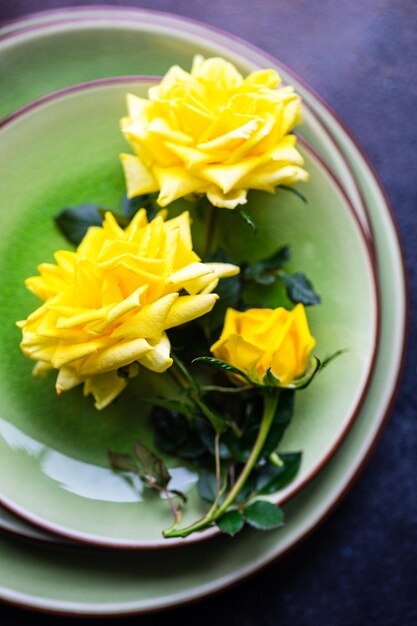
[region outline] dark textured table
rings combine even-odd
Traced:
[[[217,0],[155,0],[131,2],[125,0],[122,4],[167,11],[198,19],[237,34],[279,58],[315,88],[343,118],[372,160],[388,191],[400,229],[409,272],[410,294],[410,331],[408,355],[399,395],[384,435],[370,463],[350,493],[320,528],[292,553],[243,584],[218,596],[190,606],[157,615],[127,618],[115,622],[156,626],[175,621],[184,624],[240,625],[293,626],[315,625],[334,626],[390,625],[415,626],[417,622],[417,301],[414,291],[417,287],[417,0],[354,0],[344,3],[332,0],[243,0],[232,2]],[[0,20],[15,18],[28,12],[65,6],[65,0],[0,0]],[[20,624],[33,619],[32,614],[5,606],[0,606],[0,624]],[[45,616],[41,623],[48,625],[84,620]]]

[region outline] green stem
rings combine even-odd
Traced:
[[[213,385],[207,385],[200,388],[203,393],[212,391],[222,393],[229,393],[236,394],[245,392],[253,389],[253,385],[247,385],[239,387],[225,387]]]
[[[219,493],[221,486],[221,471],[220,448],[220,433],[216,431],[215,438],[215,469],[216,479],[217,493]]]
[[[171,511],[173,515],[173,524],[168,528],[166,532],[171,532],[175,531],[175,530],[181,521],[182,516],[181,511],[177,509],[173,500],[168,490],[164,491],[169,505],[171,509]]]
[[[212,507],[205,517],[185,528],[171,531],[168,530],[164,532],[164,537],[185,537],[196,531],[201,530],[210,525],[222,516],[233,502],[246,482],[258,459],[271,427],[276,410],[279,396],[279,391],[276,389],[272,390],[266,390],[264,393],[264,410],[258,434],[250,455],[236,482],[223,502],[220,507]]]
[[[180,389],[186,389],[190,386],[190,382],[187,380],[178,364],[177,364],[174,359],[174,364],[170,367],[168,371],[179,385]]]

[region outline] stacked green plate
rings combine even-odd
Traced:
[[[353,318],[346,341],[355,348],[344,366],[341,361],[323,384],[325,404],[320,405],[318,397],[305,398],[305,405],[311,413],[311,430],[296,428],[288,433],[288,443],[306,448],[306,461],[298,485],[280,497],[290,498],[285,506],[286,528],[259,536],[249,530],[232,540],[220,536],[192,546],[181,546],[181,567],[175,550],[155,550],[163,518],[159,505],[153,512],[112,483],[97,450],[104,450],[108,442],[134,436],[137,426],[124,425],[122,437],[116,415],[111,414],[100,430],[97,419],[80,421],[85,406],[76,401],[77,421],[47,400],[47,381],[40,388],[30,381],[23,394],[18,391],[19,376],[28,370],[13,352],[17,337],[7,330],[0,340],[10,356],[1,392],[0,445],[8,479],[0,479],[0,500],[10,509],[39,526],[79,540],[110,546],[153,547],[153,551],[124,553],[108,549],[96,552],[92,561],[88,548],[61,551],[60,539],[0,509],[1,528],[44,543],[28,545],[4,535],[0,541],[0,598],[33,607],[85,614],[121,614],[171,606],[213,592],[252,573],[299,542],[324,517],[350,485],[377,438],[395,391],[404,345],[405,305],[404,277],[400,249],[387,202],[367,162],[340,123],[308,88],[270,57],[229,36],[173,16],[133,10],[89,9],[38,15],[5,28],[0,39],[1,114],[5,117],[0,150],[5,151],[8,201],[16,210],[0,214],[4,240],[0,252],[3,263],[13,255],[15,268],[10,274],[7,325],[30,300],[16,296],[16,282],[33,272],[33,266],[56,248],[58,241],[46,233],[51,216],[60,205],[92,198],[114,204],[122,184],[106,159],[100,161],[99,146],[119,150],[117,134],[106,130],[123,106],[123,95],[128,87],[141,92],[146,81],[138,79],[108,81],[49,96],[54,91],[77,83],[116,76],[163,74],[174,61],[188,68],[194,53],[222,56],[234,62],[245,73],[258,67],[274,67],[303,95],[306,105],[305,122],[300,131],[322,159],[305,146],[304,155],[319,184],[310,184],[310,203],[328,225],[330,238],[341,251],[342,269],[349,265],[352,271],[344,273],[355,300],[349,305],[336,296],[337,275],[332,281],[316,267],[317,282],[325,288],[324,320]],[[294,242],[297,259],[306,263],[310,249],[286,212],[293,213],[298,207],[287,203],[283,212],[284,234]],[[334,389],[342,367],[347,367],[351,384],[341,402],[339,413],[328,389]],[[348,326],[331,329],[317,318],[313,323],[321,342],[340,341]],[[72,163],[71,152],[89,127],[96,138],[101,128],[104,144],[91,143]],[[334,253],[312,221],[304,224],[314,242],[330,257]],[[81,180],[93,155],[109,182],[99,187],[97,170]],[[42,176],[42,166],[49,157],[55,183]],[[327,409],[323,437],[315,437],[323,407]],[[376,322],[377,305],[373,293],[374,281],[380,294],[380,326]],[[330,194],[336,204],[333,222],[325,198]],[[343,249],[343,237],[355,245],[356,256]],[[73,173],[73,183],[59,173],[59,166]],[[99,448],[88,443],[97,431]],[[375,362],[373,340],[380,329]],[[33,99],[46,96],[46,101],[28,105]],[[192,488],[193,476],[181,476]],[[106,103],[97,115],[97,101]],[[73,424],[84,429],[77,437]],[[336,172],[334,179],[322,160]],[[51,415],[59,415],[54,429]],[[372,275],[376,257],[377,277]],[[17,107],[30,106],[16,114]]]

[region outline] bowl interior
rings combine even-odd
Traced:
[[[53,225],[53,216],[63,207],[90,201],[117,210],[125,187],[117,154],[127,149],[117,123],[124,113],[126,91],[144,96],[150,84],[146,79],[88,86],[55,97],[22,113],[0,129],[0,149],[2,194],[0,260],[5,269],[0,310],[0,345],[2,356],[0,367],[0,452],[5,470],[0,475],[0,501],[37,523],[71,536],[112,545],[154,546],[160,544],[161,530],[171,523],[167,504],[142,489],[140,483],[131,484],[108,469],[106,450],[128,451],[137,439],[150,443],[153,437],[147,426],[147,410],[139,401],[142,386],[164,392],[163,377],[145,373],[111,406],[99,414],[77,389],[58,399],[54,392],[54,377],[35,379],[31,376],[32,365],[19,350],[20,333],[14,322],[25,317],[39,304],[23,285],[24,278],[35,274],[38,263],[52,260],[53,251],[68,247]],[[322,298],[322,305],[308,311],[310,324],[317,341],[317,353],[321,358],[342,347],[350,350],[323,372],[311,387],[298,395],[296,415],[280,446],[284,451],[304,451],[301,471],[294,484],[273,498],[276,502],[291,494],[312,477],[340,441],[358,407],[368,379],[376,342],[377,320],[374,278],[365,240],[346,199],[316,156],[306,147],[301,149],[312,181],[302,189],[308,200],[308,206],[284,190],[273,195],[253,193],[249,202],[259,230],[255,237],[228,212],[224,212],[222,228],[224,240],[235,259],[263,257],[288,243],[294,254],[290,269],[306,272]],[[202,513],[195,488],[196,475],[190,468],[173,467],[175,486],[190,494],[184,524]]]

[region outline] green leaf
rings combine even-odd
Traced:
[[[251,379],[243,372],[237,368],[226,362],[222,360],[211,357],[205,356],[207,357],[199,357],[195,358],[192,362],[194,363],[198,362],[203,363],[212,367],[232,373],[240,376],[249,382],[252,383]]]
[[[272,256],[260,261],[255,264],[260,270],[264,272],[269,271],[276,271],[280,269],[290,260],[291,256],[291,251],[289,246],[282,247],[275,253]]]
[[[195,401],[207,419],[208,419],[216,433],[220,434],[226,431],[230,423],[229,419],[220,414],[217,410],[208,405],[205,401],[203,402],[199,397],[195,397]]]
[[[315,292],[312,284],[303,273],[298,273],[291,275],[281,272],[281,277],[284,281],[286,286],[286,292],[289,299],[294,303],[301,303],[307,306],[319,304],[321,300],[319,296]]]
[[[306,204],[308,204],[307,198],[301,193],[298,189],[284,185],[280,185],[279,188],[288,192],[290,192],[297,196],[300,199]]]
[[[183,414],[174,410],[166,410],[160,407],[155,407],[151,413],[151,422],[155,432],[155,442],[158,449],[165,453],[170,454],[177,453],[179,448],[185,445],[190,433],[187,421]]]
[[[141,401],[156,407],[158,407],[181,414],[187,417],[192,418],[194,414],[194,410],[192,405],[176,400],[169,400],[161,398],[140,398]]]
[[[234,210],[236,210],[238,215],[242,218],[243,221],[253,229],[256,234],[257,229],[256,225],[251,217],[247,211],[240,207]]]
[[[244,519],[243,515],[240,511],[236,510],[232,510],[227,512],[215,522],[221,531],[228,534],[232,536],[236,535],[244,526]]]
[[[234,504],[239,505],[243,505],[250,499],[257,494],[256,487],[256,477],[253,471],[249,476],[245,483],[237,495],[234,501]]]
[[[347,349],[340,349],[334,353],[324,358],[320,365],[320,370],[324,369],[326,367],[335,359],[348,351]]]
[[[276,280],[278,271],[290,260],[291,254],[290,248],[288,246],[284,246],[271,256],[246,267],[243,271],[243,278],[248,281],[249,280],[261,285],[266,286],[274,284]]]
[[[181,458],[189,460],[196,461],[206,454],[206,448],[203,443],[195,437],[191,436],[177,449],[177,455]]]
[[[125,194],[122,200],[122,215],[129,219],[130,222],[139,209],[143,208],[146,210],[148,221],[152,221],[154,219],[161,209],[156,203],[157,193],[147,194],[139,195],[129,199]]]
[[[277,387],[280,381],[279,380],[272,372],[271,368],[268,368],[263,378],[263,384],[266,386],[273,387]]]
[[[110,464],[113,470],[118,471],[131,472],[136,474],[138,473],[138,469],[133,460],[132,456],[128,454],[115,453],[111,451],[107,451],[107,456]]]
[[[139,476],[146,486],[159,491],[166,491],[167,486],[171,479],[168,469],[164,461],[156,455],[148,448],[137,441],[134,445],[135,456],[108,451],[107,454],[111,467],[115,470],[126,472],[131,472]]]
[[[282,466],[277,466],[271,463],[266,464],[260,468],[257,474],[256,485],[256,492],[260,495],[270,495],[282,489],[292,482],[299,470],[302,457],[301,451],[296,453],[282,453],[279,455],[282,462]]]
[[[180,499],[184,505],[188,502],[188,499],[186,495],[182,492],[178,490],[172,489],[170,489],[169,492],[171,494],[180,498]]]
[[[252,281],[258,285],[267,286],[274,284],[276,280],[276,276],[272,273],[264,273],[261,267],[257,264],[246,267],[243,273],[243,278],[247,281]]]
[[[55,223],[61,232],[71,244],[78,246],[85,235],[90,226],[101,226],[103,219],[100,211],[104,211],[107,209],[103,209],[93,204],[83,204],[76,207],[68,208],[64,208],[54,219]]]
[[[303,389],[307,387],[312,381],[317,373],[321,368],[321,364],[319,359],[314,355],[310,357],[308,366],[306,371],[300,378],[296,379],[291,383],[287,385],[287,389],[296,390]]]
[[[171,355],[175,364],[180,370],[193,389],[198,390],[199,388],[199,384],[196,378],[190,373],[188,369],[183,362],[173,351]]]
[[[199,495],[201,499],[205,502],[209,503],[213,503],[217,496],[217,483],[215,475],[206,471],[202,471],[199,477],[197,485]]]
[[[101,217],[102,221],[104,221],[106,213],[111,213],[120,227],[124,229],[129,225],[130,221],[129,219],[122,215],[120,215],[111,210],[99,208],[98,212]]]
[[[244,509],[244,515],[246,522],[254,528],[260,530],[271,530],[283,526],[284,522],[284,517],[282,509],[271,503],[263,500],[257,500]]]
[[[158,487],[162,489],[166,488],[171,478],[167,467],[164,461],[158,457],[148,448],[140,442],[136,442],[134,446],[135,453],[140,464],[139,471],[141,478],[151,487]]]
[[[167,466],[165,462],[161,458],[157,458],[153,466],[153,478],[155,478],[156,484],[161,487],[166,488],[171,479],[171,475],[170,474]]]
[[[213,456],[215,456],[215,433],[211,424],[206,419],[200,418],[196,418],[193,423],[200,440],[206,450]],[[231,458],[231,453],[227,445],[226,446],[221,438],[219,444],[219,455],[222,460],[227,460]]]

